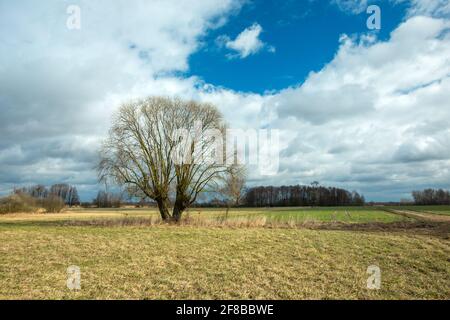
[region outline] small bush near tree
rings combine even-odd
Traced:
[[[53,195],[48,196],[48,197],[38,201],[41,207],[45,209],[47,213],[60,213],[65,206],[65,202],[61,197],[54,195]]]

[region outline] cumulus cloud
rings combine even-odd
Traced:
[[[338,6],[339,9],[346,13],[351,14],[359,14],[366,10],[368,4],[367,0],[332,0],[332,4],[333,3]]]
[[[0,119],[0,169],[1,193],[9,190],[16,184],[28,183],[81,182],[90,185],[91,189],[96,188],[93,154],[109,126],[110,116],[118,104],[128,99],[154,94],[191,96],[198,81],[194,78],[179,78],[174,73],[188,70],[188,56],[198,49],[200,39],[208,30],[223,25],[230,13],[239,8],[240,2],[231,0],[187,1],[117,1],[113,4],[109,1],[76,1],[81,11],[81,30],[69,30],[66,26],[68,1],[48,1],[37,6],[34,1],[0,2],[0,24],[5,27],[0,28],[0,103],[2,115]]]
[[[408,16],[424,15],[442,18],[448,17],[450,13],[450,2],[446,0],[374,0],[370,1],[366,0],[331,0],[332,4],[337,6],[340,10],[348,14],[356,15],[365,12],[367,8],[370,4],[378,4],[382,5],[383,3],[402,4],[407,4],[408,8]]]
[[[450,2],[447,0],[392,0],[397,3],[401,3],[408,2],[409,4],[409,9],[408,14],[409,16],[420,15],[424,15],[438,17],[448,17],[450,14]]]
[[[450,161],[449,126],[445,119],[450,119],[450,66],[449,62],[450,50],[449,20],[418,16],[407,20],[393,31],[389,40],[380,41],[364,36],[358,38],[342,37],[340,47],[334,59],[321,70],[310,74],[302,85],[283,90],[267,99],[264,108],[280,115],[273,124],[287,131],[285,137],[290,140],[288,153],[284,155],[282,163],[286,180],[293,182],[297,180],[308,181],[314,178],[325,183],[342,185],[362,190],[370,197],[377,197],[382,188],[392,189],[406,196],[410,189],[426,181],[429,185],[448,186]],[[417,172],[427,172],[422,176],[418,177]]]
[[[265,48],[270,52],[275,52],[275,48],[264,43],[259,37],[263,30],[259,24],[256,23],[242,31],[233,41],[227,36],[220,36],[217,40],[218,43],[237,53],[228,55],[228,57],[233,58],[238,57],[242,59],[255,54],[259,52]]]

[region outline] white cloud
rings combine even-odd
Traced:
[[[188,56],[198,49],[201,37],[210,29],[222,25],[230,13],[239,8],[241,2],[232,0],[184,1],[148,1],[144,0],[124,1],[76,1],[81,10],[81,30],[68,30],[66,26],[68,1],[47,1],[38,5],[33,0],[16,2],[0,1],[0,97],[0,150],[2,154],[0,170],[1,191],[23,183],[51,183],[62,180],[72,183],[82,181],[96,188],[94,160],[98,144],[108,129],[112,112],[124,100],[153,94],[180,95],[192,95],[197,82],[196,78],[178,78],[173,73],[188,70]]]
[[[236,52],[237,54],[228,55],[231,58],[238,57],[242,59],[255,54],[259,52],[265,48],[270,52],[275,52],[275,48],[264,43],[259,37],[263,30],[259,24],[256,23],[242,31],[236,38],[235,40],[230,40],[229,36],[222,36],[218,38],[219,44],[222,44],[227,48]]]
[[[408,14],[411,16],[418,15],[424,15],[438,17],[448,17],[450,14],[450,1],[446,0],[393,0],[395,3],[408,2],[410,6]]]
[[[364,37],[357,39],[342,37],[341,45],[334,59],[319,72],[311,73],[302,85],[284,90],[266,99],[264,110],[276,111],[280,117],[271,124],[285,130],[285,136],[290,142],[289,152],[284,154],[281,167],[286,170],[279,176],[286,181],[307,181],[314,179],[329,184],[335,184],[364,191],[370,197],[378,197],[382,190],[393,190],[397,201],[400,193],[406,195],[413,188],[423,186],[448,186],[450,175],[450,128],[444,119],[450,119],[450,63],[450,34],[446,31],[450,26],[449,20],[422,17],[410,18],[393,31],[388,41],[369,41]]]
[[[368,5],[368,4],[367,0],[332,0],[332,3],[336,4],[341,11],[351,14],[359,14],[366,10]]]
[[[352,14],[356,15],[365,12],[367,8],[370,4],[379,4],[381,5],[389,3],[396,4],[403,3],[407,3],[408,7],[408,17],[422,15],[444,18],[450,14],[450,2],[447,0],[374,0],[370,1],[366,0],[331,0],[331,3],[337,6],[342,11],[348,14]]]

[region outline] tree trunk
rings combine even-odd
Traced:
[[[166,221],[170,219],[170,214],[165,201],[162,199],[158,199],[156,200],[161,217],[163,221]]]
[[[186,207],[181,199],[176,199],[174,206],[172,215],[172,219],[176,222],[179,222],[181,218],[182,214],[186,208]]]
[[[227,204],[225,216],[225,220],[228,220],[228,216],[230,208],[230,206],[231,205]]]
[[[186,208],[183,204],[175,202],[175,204],[173,208],[172,217],[173,221],[178,222],[181,220],[181,216]]]

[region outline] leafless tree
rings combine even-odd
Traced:
[[[57,196],[63,199],[65,203],[71,207],[75,205],[79,205],[80,201],[78,194],[77,187],[66,184],[55,184],[50,187],[49,194]]]
[[[122,205],[123,199],[123,195],[120,193],[116,193],[104,191],[100,191],[97,193],[97,197],[93,200],[93,203],[99,208],[118,208]]]
[[[200,193],[226,170],[223,157],[224,151],[223,142],[225,127],[222,116],[214,105],[161,97],[152,97],[146,99],[123,104],[115,116],[110,133],[101,150],[101,160],[98,167],[100,179],[112,178],[117,184],[125,186],[130,195],[152,199],[157,203],[162,219],[179,221],[184,210],[194,203]],[[173,204],[170,199],[171,190],[175,193]],[[207,130],[217,133],[209,135],[202,134]],[[168,210],[173,205],[173,211]]]
[[[415,204],[420,205],[446,205],[450,204],[450,192],[442,189],[426,189],[421,191],[413,191],[412,194]]]
[[[26,187],[23,187],[19,189],[14,189],[14,193],[20,194],[18,193],[24,193],[29,195],[34,198],[43,199],[48,197],[49,196],[49,192],[47,188],[43,185],[39,184],[37,185],[30,186]]]
[[[225,173],[221,176],[221,180],[219,183],[219,191],[224,197],[227,204],[227,210],[226,214],[228,215],[228,212],[231,206],[239,206],[242,202],[243,198],[245,194],[245,187],[247,174],[245,166],[236,164],[229,167]]]

